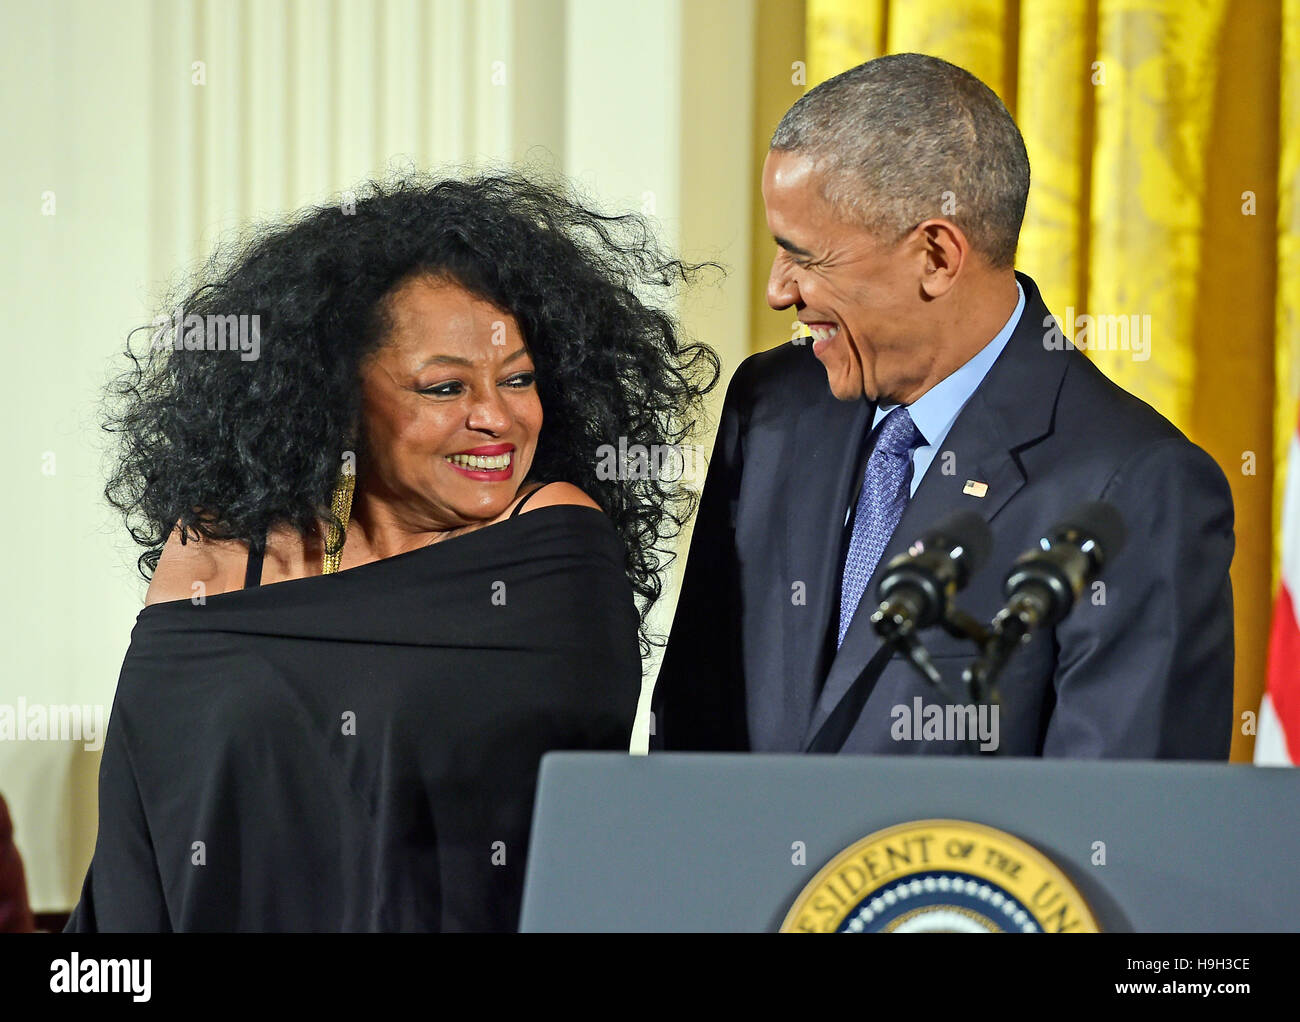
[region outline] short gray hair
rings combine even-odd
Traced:
[[[904,53],[879,57],[844,72],[810,90],[784,115],[770,142],[771,150],[796,152],[813,158],[825,174],[823,195],[845,216],[876,232],[900,237],[928,218],[941,217],[954,222],[994,267],[1012,267],[1028,194],[1030,167],[1022,136],[1000,98],[974,75],[950,63],[924,54]]]

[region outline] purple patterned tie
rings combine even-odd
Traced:
[[[842,644],[850,623],[875,568],[899,522],[910,496],[912,469],[911,452],[926,442],[913,423],[906,407],[898,406],[883,419],[868,461],[853,523],[853,528],[842,577],[837,648]]]

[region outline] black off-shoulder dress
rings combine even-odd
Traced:
[[[557,504],[423,548],[332,574],[144,608],[137,619],[112,708],[100,772],[98,839],[80,899],[64,931],[499,931],[517,928],[538,759],[548,750],[627,750],[641,682],[636,610],[619,537],[602,511]]]

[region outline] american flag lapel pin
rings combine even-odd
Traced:
[[[962,493],[974,496],[978,498],[984,498],[988,490],[988,484],[984,482],[975,480],[967,480]]]

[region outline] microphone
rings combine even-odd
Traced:
[[[1124,544],[1126,531],[1118,511],[1109,503],[1095,501],[1081,504],[1039,538],[1038,547],[1023,553],[1013,564],[1004,584],[1007,603],[992,621],[994,633],[1017,632],[1016,640],[1038,628],[1054,626],[1066,617],[1084,588],[1097,578],[1103,566],[1117,554]]]
[[[952,597],[962,588],[987,557],[992,547],[992,532],[982,517],[973,511],[961,511],[947,517],[912,544],[906,552],[888,562],[878,587],[879,608],[872,616],[871,621],[877,632],[887,642],[895,643],[911,633],[943,621],[947,617]]]
[[[1081,504],[1040,538],[1037,547],[1023,553],[1013,564],[1003,584],[1007,602],[993,619],[980,658],[963,672],[963,683],[978,702],[998,702],[995,680],[1015,649],[1037,628],[1051,627],[1064,619],[1085,587],[1097,578],[1103,566],[1119,552],[1125,541],[1125,529],[1118,511],[1110,504],[1096,501]]]

